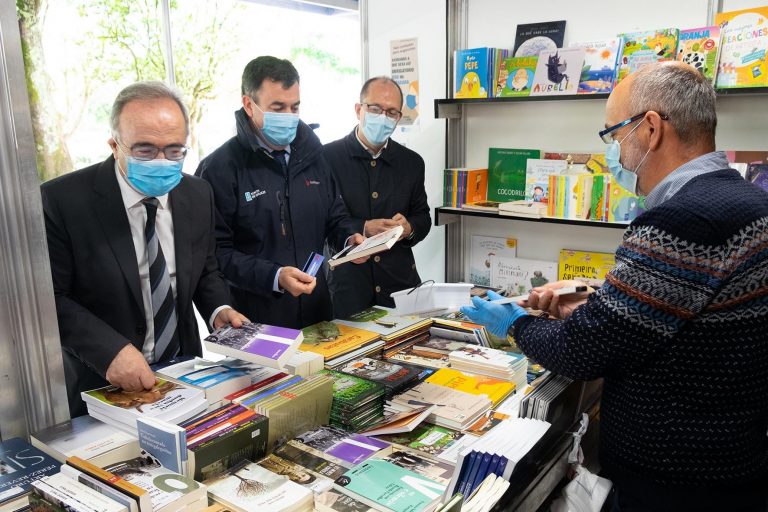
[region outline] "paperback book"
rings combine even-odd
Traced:
[[[488,200],[503,202],[525,199],[526,166],[528,158],[540,158],[540,150],[522,149],[490,148],[488,166]]]
[[[498,63],[498,71],[497,92],[496,97],[522,97],[529,96],[532,86],[538,60],[538,56],[527,56],[523,57],[509,57],[502,60]]]
[[[722,39],[716,83],[717,88],[763,87],[768,86],[768,63],[766,57],[768,49],[768,6],[732,11],[715,14],[715,23],[720,26]]]
[[[616,78],[617,83],[624,79],[627,75],[650,63],[674,60],[677,47],[678,33],[678,28],[667,28],[663,29],[635,32],[622,34],[623,46]]]
[[[541,22],[517,25],[513,53],[515,57],[538,56],[544,51],[550,50],[554,50],[563,46],[566,23],[565,19],[558,21]]]
[[[274,454],[270,454],[258,462],[258,465],[278,475],[286,476],[293,482],[298,484],[316,494],[320,494],[332,488],[334,480],[320,475],[314,474],[300,465]]]
[[[542,51],[539,56],[531,90],[531,96],[558,95],[570,95],[577,94],[579,86],[586,51],[582,48],[575,48],[565,49],[559,48],[553,51],[549,50]]]
[[[572,42],[568,47],[575,48],[581,48],[585,49],[584,62],[578,88],[578,94],[610,93],[613,87],[618,60],[622,47],[621,37],[612,39],[583,42]]]
[[[558,279],[562,280],[585,279],[588,284],[593,285],[601,285],[607,274],[615,265],[615,255],[611,253],[607,253],[562,249],[560,253],[558,268]]]
[[[0,443],[0,466],[2,470],[0,474],[0,507],[4,510],[18,510],[27,505],[32,482],[36,479],[58,473],[61,463],[19,438],[11,438]]]
[[[475,395],[428,382],[423,382],[393,398],[394,402],[402,403],[408,405],[421,406],[436,405],[428,418],[429,422],[441,426],[457,429],[464,428],[491,407],[491,400],[483,395]]]
[[[335,322],[323,321],[303,329],[304,340],[300,347],[301,350],[320,354],[325,358],[326,362],[343,354],[354,351],[379,339],[381,335],[377,333]]]
[[[518,258],[510,259],[491,256],[490,260],[491,266],[492,286],[502,288],[507,296],[512,297],[527,293],[532,289],[557,280],[557,263],[546,261]]]
[[[212,352],[244,360],[273,368],[282,368],[287,361],[297,350],[303,339],[303,334],[299,330],[256,323],[247,323],[238,328],[227,325],[218,329],[204,339],[204,346]]]
[[[717,25],[712,26],[689,29],[679,31],[679,38],[676,59],[692,66],[698,70],[714,85],[717,73],[718,61],[721,46],[720,41],[720,27]]]
[[[478,235],[471,235],[469,270],[469,281],[476,285],[485,286],[490,286],[491,279],[490,272],[490,256],[494,255],[506,258],[513,258],[517,256],[517,240],[514,238],[509,238]]]

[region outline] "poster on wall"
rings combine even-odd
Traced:
[[[401,88],[404,100],[402,110],[403,114],[398,126],[412,126],[418,124],[419,112],[418,54],[417,38],[394,40],[390,41],[391,59],[391,77]]]

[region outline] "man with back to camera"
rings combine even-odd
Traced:
[[[715,151],[716,99],[712,85],[695,69],[679,62],[648,65],[624,79],[611,94],[606,107],[606,128],[599,133],[608,146],[606,157],[615,181],[626,189],[646,196],[646,211],[630,224],[616,253],[616,265],[601,288],[587,297],[555,297],[553,290],[570,284],[566,282],[551,283],[532,292],[527,305],[547,312],[557,320],[531,317],[518,305],[498,305],[472,298],[474,306],[461,309],[467,316],[486,325],[497,335],[511,334],[525,353],[551,371],[578,379],[604,378],[601,412],[600,461],[605,474],[615,483],[613,511],[765,511],[768,487],[768,343],[768,195],[731,169],[724,153]]]
[[[247,319],[227,305],[229,298],[226,283],[218,270],[215,254],[213,195],[208,184],[198,178],[182,175],[181,168],[187,150],[188,114],[180,95],[161,82],[138,82],[123,89],[116,98],[111,113],[112,136],[108,142],[114,154],[103,162],[52,180],[41,186],[52,274],[71,417],[87,413],[79,392],[113,384],[131,392],[153,387],[155,378],[147,363],[169,360],[177,355],[201,355],[200,337],[192,306],[193,302],[213,327],[230,323],[238,328]]]
[[[341,189],[341,194],[356,224],[356,229],[369,237],[398,225],[404,228],[402,238],[389,250],[375,256],[365,263],[357,266],[341,265],[329,272],[329,286],[333,297],[334,316],[343,318],[374,305],[395,307],[390,293],[418,285],[421,280],[416,269],[412,248],[427,236],[431,226],[431,221],[424,184],[425,168],[423,159],[415,152],[406,148],[390,138],[402,114],[403,97],[399,85],[388,77],[374,77],[364,83],[355,109],[359,123],[349,135],[325,146],[325,153]]]
[[[323,271],[313,277],[300,270],[312,252],[322,253],[326,239],[336,251],[347,243],[358,244],[365,238],[356,232],[322,151],[322,145],[312,129],[299,119],[300,90],[298,73],[290,61],[262,55],[248,63],[242,75],[242,108],[235,112],[237,134],[201,162],[196,174],[212,184],[217,213],[217,255],[222,271],[229,281],[234,304],[255,321],[298,329],[331,318],[331,303]]]

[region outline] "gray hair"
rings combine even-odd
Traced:
[[[391,78],[387,76],[376,76],[367,80],[363,85],[360,92],[360,103],[363,103],[368,94],[369,89],[372,84],[379,82],[392,85],[398,90],[400,98],[400,108],[402,108],[404,101],[402,90],[400,86],[396,81]]]
[[[712,84],[701,73],[691,66],[670,63],[657,65],[647,65],[636,71],[630,92],[630,110],[633,115],[648,111],[654,111],[668,116],[670,123],[682,142],[689,143],[703,142],[714,144],[717,121],[716,108],[716,95]]]
[[[170,87],[165,83],[158,81],[145,81],[131,84],[120,91],[115,99],[111,110],[110,121],[111,130],[113,135],[117,137],[119,128],[119,118],[125,106],[131,101],[161,99],[167,98],[176,102],[180,109],[184,118],[185,124],[186,134],[189,135],[189,114],[179,91]]]

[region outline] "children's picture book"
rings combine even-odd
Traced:
[[[492,286],[503,288],[507,296],[515,296],[528,293],[531,289],[557,280],[557,262],[515,258],[510,259],[491,256],[491,266]]]
[[[641,199],[633,193],[620,186],[611,186],[608,195],[608,222],[628,222],[632,221],[638,216],[641,211]]]
[[[549,176],[563,174],[568,170],[569,166],[568,162],[564,160],[528,159],[526,166],[526,195],[525,199],[530,202],[548,203],[550,199],[549,196]]]
[[[715,17],[715,23],[720,26],[722,38],[718,69],[716,80],[716,87],[721,88],[761,87],[768,86],[768,64],[766,60],[766,54],[768,50],[768,5],[735,11],[717,13]]]
[[[677,47],[678,31],[677,27],[662,29],[621,34],[623,45],[617,73],[616,83],[620,82],[629,74],[650,63],[674,60]]]
[[[676,59],[694,67],[702,73],[710,82],[714,84],[716,78],[719,52],[721,47],[720,40],[720,27],[716,25],[712,26],[690,29],[680,30],[679,35]]]
[[[538,56],[544,51],[554,50],[563,46],[566,23],[565,19],[557,21],[540,22],[517,25],[513,53],[514,57]]]
[[[489,71],[490,47],[477,48],[460,50],[456,50],[454,54],[454,98],[485,98],[489,97],[489,80],[488,82]]]
[[[622,45],[621,38],[582,42],[571,42],[569,48],[584,48],[585,56],[578,88],[578,94],[610,93],[613,87],[618,60]]]
[[[564,249],[560,252],[558,267],[558,280],[585,279],[590,285],[602,283],[608,273],[615,265],[615,255],[610,253],[583,251]]]
[[[540,158],[540,150],[525,149],[490,148],[488,166],[488,200],[504,202],[525,199],[526,164],[529,158]]]
[[[491,281],[490,262],[490,256],[494,255],[506,258],[513,258],[517,256],[517,240],[513,238],[508,238],[479,235],[472,235],[471,239],[469,269],[469,281],[475,285],[486,286],[490,286]]]
[[[496,89],[496,97],[520,97],[529,96],[533,84],[533,80],[538,60],[538,56],[527,56],[525,57],[509,57],[502,60],[498,63],[498,67]]]
[[[298,330],[258,323],[245,323],[239,328],[235,328],[230,325],[222,326],[204,339],[204,346],[212,352],[248,361],[273,368],[281,368],[285,363],[296,351],[303,338],[302,332]]]
[[[585,53],[584,48],[574,48],[566,49],[558,48],[553,51],[549,50],[542,51],[539,56],[531,90],[531,96],[558,95],[570,95],[577,94],[581,77]]]

